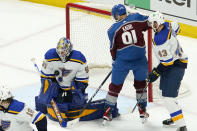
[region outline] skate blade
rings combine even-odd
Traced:
[[[107,120],[103,120],[102,124],[104,127],[107,123]]]
[[[142,124],[146,124],[148,120],[147,119],[146,117],[145,119],[141,119]]]
[[[102,125],[105,126],[109,125],[110,123],[111,122],[107,120],[103,120]]]
[[[164,125],[163,123],[163,128],[176,128],[178,127],[174,124],[168,125]]]

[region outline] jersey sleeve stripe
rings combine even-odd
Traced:
[[[77,59],[70,59],[69,61],[77,62],[82,64],[86,64],[82,61]]]
[[[167,39],[168,41],[170,39],[172,27],[171,29],[171,23],[169,23],[170,30],[169,31]]]
[[[40,75],[42,76],[40,77],[49,78],[55,78],[54,74],[45,74],[42,70]]]
[[[43,119],[45,116],[42,112],[39,112],[35,117],[33,121],[32,120],[32,124],[34,124]]]
[[[84,83],[88,83],[88,79],[90,78],[87,77],[85,78],[75,78],[76,81],[79,81]]]
[[[152,40],[154,45],[156,45],[155,41],[154,40],[153,38]]]
[[[59,61],[61,59],[59,58],[54,58],[52,59],[46,59],[47,62],[55,61]]]
[[[19,112],[11,110],[8,110],[8,113],[14,114],[18,114]]]
[[[180,30],[180,24],[179,26],[175,32],[177,33],[175,34],[179,34]]]

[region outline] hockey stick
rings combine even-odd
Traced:
[[[139,99],[136,104],[132,110],[131,114],[132,113],[133,113],[139,103],[140,102],[143,95],[144,94],[142,93]],[[146,85],[144,89],[143,88],[143,92],[147,89],[149,83],[148,83],[146,79]]]
[[[37,65],[35,61],[35,58],[31,58],[32,63],[33,63],[35,68],[36,68],[39,73],[40,73],[39,67]]]
[[[57,119],[61,127],[67,127],[67,121],[64,120],[58,107],[56,103],[52,97],[51,102],[52,108],[55,113]],[[39,74],[40,72],[40,70],[35,61],[35,58],[32,58],[31,60],[34,65],[34,66],[37,70]]]
[[[79,121],[80,117],[80,116],[86,108],[90,103],[95,96],[103,85],[109,77],[111,75],[112,71],[112,69],[107,75],[103,81],[100,85],[92,96],[88,101],[79,112],[78,117],[79,115],[78,119],[77,117],[75,122]]]
[[[67,122],[65,121],[64,120],[58,107],[56,103],[53,98],[51,100],[51,104],[53,108],[53,110],[55,113],[57,119],[61,127],[67,127]]]

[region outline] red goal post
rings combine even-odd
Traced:
[[[66,6],[66,34],[67,38],[71,39],[72,42],[74,40],[71,37],[71,21],[72,23],[71,16],[71,12],[70,14],[71,9],[76,10],[80,10],[81,12],[86,11],[88,12],[85,14],[90,14],[91,16],[91,13],[90,12],[107,16],[111,16],[111,13],[108,11],[103,9],[91,7],[89,6],[83,5],[72,3],[68,3]],[[146,42],[147,44],[147,54],[149,67],[148,67],[149,69],[149,73],[152,69],[152,30],[148,30]],[[153,102],[152,84],[149,84],[148,89],[148,100],[149,102]],[[81,26],[85,26],[87,25],[88,27],[89,23],[84,23],[80,22]],[[78,32],[76,28],[76,32],[75,30],[74,35],[75,33],[77,34]],[[107,31],[103,31],[103,34],[107,33],[105,32]],[[87,34],[83,36],[86,37],[86,35],[89,35]],[[95,25],[97,23],[96,21]],[[95,46],[91,47],[94,48],[94,47]],[[84,17],[83,15],[82,17]],[[102,28],[101,26],[100,28]],[[95,37],[97,37],[96,35]],[[78,39],[77,37],[76,39]],[[87,39],[89,39],[88,37]],[[77,24],[78,26],[78,23]]]

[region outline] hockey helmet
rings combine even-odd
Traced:
[[[69,39],[68,39],[64,37],[60,39],[57,45],[56,50],[57,53],[62,61],[62,62],[66,62],[67,58],[70,54],[72,51],[72,47],[73,47]]]
[[[6,86],[2,85],[0,85],[0,101],[7,100],[9,98],[13,97],[13,96],[11,92]]]
[[[114,5],[111,11],[111,14],[116,21],[119,21],[119,17],[122,15],[126,14],[126,10],[125,6],[121,4],[116,4],[118,5]]]
[[[148,21],[149,21],[154,30],[158,28],[160,25],[164,23],[164,18],[163,14],[158,11],[156,12],[155,12],[149,15]],[[156,27],[153,26],[155,21],[156,23],[157,21],[158,26]]]

